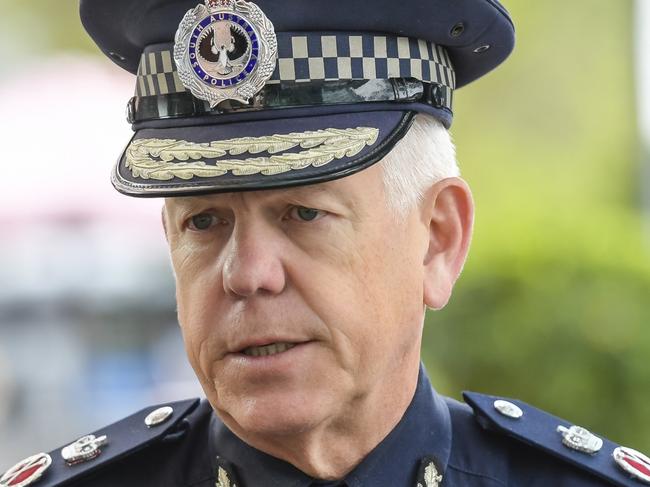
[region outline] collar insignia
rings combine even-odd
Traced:
[[[233,483],[231,481],[227,471],[222,467],[218,467],[218,475],[216,483],[216,487],[235,487],[237,486]]]
[[[216,456],[216,467],[217,467],[215,487],[236,487],[241,484],[237,480],[232,464],[220,456]]]
[[[421,461],[420,465],[416,487],[439,487],[443,477],[438,471],[432,458],[426,457]]]
[[[211,108],[226,100],[233,100],[245,103],[262,89],[267,80],[271,77],[275,69],[277,57],[277,40],[273,25],[263,12],[256,4],[243,0],[205,0],[205,4],[200,4],[186,13],[179,26],[175,36],[174,58],[182,84],[197,98],[208,101]]]

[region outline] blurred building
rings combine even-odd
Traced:
[[[132,87],[131,79],[97,59],[61,57],[25,67],[18,76],[0,81],[0,105],[12,115],[0,119],[0,132],[9,144],[4,144],[0,198],[0,472],[36,449],[52,449],[149,404],[200,393],[185,357],[175,314],[173,281],[160,222],[161,201],[134,201],[117,194],[109,184],[109,170],[131,132],[120,111]],[[38,72],[48,72],[48,83],[41,83]]]

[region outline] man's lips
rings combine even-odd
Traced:
[[[296,346],[296,343],[284,342],[279,342],[263,346],[255,347],[248,347],[243,350],[242,353],[248,356],[257,357],[262,356],[275,355],[279,353],[282,353]]]
[[[234,347],[231,353],[245,355],[251,357],[261,357],[280,354],[285,352],[299,345],[307,343],[311,340],[282,338],[266,338],[262,339],[248,340],[245,342]]]

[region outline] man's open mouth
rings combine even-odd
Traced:
[[[259,357],[264,356],[268,356],[278,354],[286,351],[296,346],[296,343],[280,342],[274,343],[268,345],[251,347],[244,349],[242,353],[248,356]]]

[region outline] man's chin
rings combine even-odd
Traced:
[[[287,393],[274,392],[256,397],[243,398],[218,409],[217,412],[227,426],[238,436],[246,436],[269,437],[289,435],[295,435],[299,432],[313,430],[329,418],[336,414],[330,397],[325,394]]]

